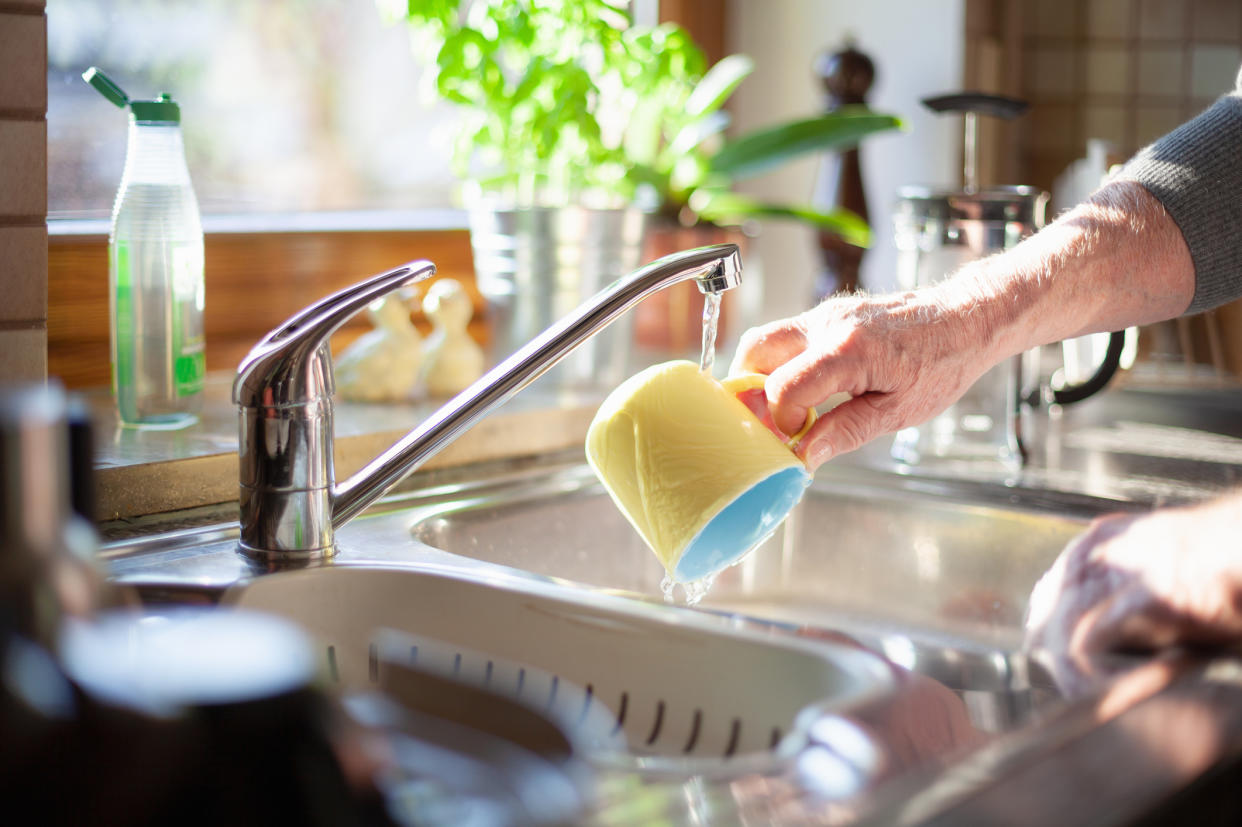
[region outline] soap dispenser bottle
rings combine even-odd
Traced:
[[[97,68],[90,68],[82,77],[113,103],[130,111],[127,152],[122,178],[113,208],[109,248],[112,386],[122,425],[139,428],[176,429],[195,423],[200,411],[205,371],[203,315],[204,303],[204,245],[201,219],[185,159],[178,106],[166,93],[155,100],[132,100]]]

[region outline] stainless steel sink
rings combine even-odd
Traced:
[[[1068,541],[1099,513],[1207,497],[1242,478],[1242,464],[1215,439],[1188,446],[1188,431],[1203,423],[1144,416],[1145,395],[1107,394],[1108,408],[1086,403],[1052,423],[1030,468],[1011,485],[896,473],[868,460],[826,465],[791,518],[767,543],[720,577],[699,606],[666,605],[659,588],[664,571],[583,464],[580,452],[419,474],[413,490],[388,498],[340,530],[336,557],[309,571],[266,573],[237,552],[238,528],[213,511],[214,524],[109,543],[102,555],[115,582],[136,588],[147,603],[231,601],[296,617],[320,638],[325,663],[347,688],[367,685],[385,662],[372,653],[371,626],[398,628],[421,666],[525,689],[559,676],[573,713],[588,705],[612,720],[644,708],[645,717],[626,719],[625,734],[639,761],[684,760],[687,744],[707,748],[706,760],[731,765],[709,784],[698,777],[636,792],[628,774],[607,788],[601,812],[642,809],[642,824],[676,813],[678,821],[704,823],[703,813],[737,813],[718,823],[773,823],[784,810],[820,814],[851,800],[865,811],[871,799],[903,806],[909,796],[949,769],[944,782],[964,796],[993,782],[988,760],[1060,768],[1061,745],[1093,731],[1099,722],[1088,707],[1066,704],[1022,652],[1022,627],[1031,588]],[[843,792],[840,760],[824,757],[850,739],[820,742],[812,730],[804,733],[806,763],[820,767],[827,786],[808,785],[801,760],[782,773],[734,774],[770,764],[774,729],[784,736],[786,724],[771,722],[763,690],[734,694],[755,707],[724,704],[708,730],[692,706],[668,744],[648,744],[664,699],[638,692],[615,656],[621,639],[645,676],[662,679],[666,663],[640,647],[667,634],[686,645],[687,659],[713,648],[721,661],[684,670],[688,698],[706,692],[714,675],[801,675],[806,678],[779,716],[787,721],[799,704],[835,687],[880,685],[834,644],[845,635],[911,672],[893,671],[894,688],[877,709],[867,709],[868,692],[845,692],[837,709],[868,730],[849,760],[858,783]],[[952,735],[926,748],[896,776],[867,762],[867,743],[910,747],[910,735]],[[955,741],[958,729],[926,723],[955,718],[963,707],[976,731],[1023,730],[1005,738]],[[1160,442],[1130,440],[1113,411],[1164,427]],[[734,742],[734,718],[767,739]],[[1236,404],[1220,404],[1218,421],[1236,421]],[[727,664],[737,652],[749,666],[738,671]],[[1218,408],[1195,405],[1196,416]]]
[[[1078,533],[1092,514],[1117,507],[1116,503],[1077,496],[878,473],[867,468],[823,468],[805,498],[778,533],[739,564],[721,575],[699,607],[703,611],[758,620],[803,634],[842,633],[881,652],[893,662],[942,682],[963,696],[976,725],[995,732],[1027,721],[1037,705],[1056,699],[1050,681],[1035,673],[1021,650],[1023,621],[1031,588],[1071,537]],[[586,468],[570,467],[512,488],[416,513],[411,526],[413,536],[426,545],[455,554],[597,589],[620,592],[642,600],[659,600],[663,569]]]
[[[479,469],[439,488],[427,488],[389,499],[342,530],[335,564],[414,566],[489,578],[495,583],[550,585],[590,599],[620,597],[656,608],[672,618],[692,612],[719,615],[723,620],[806,637],[847,636],[898,665],[945,685],[962,698],[975,726],[990,733],[1016,728],[1058,698],[1052,683],[1022,652],[1022,628],[1030,590],[1063,547],[1095,514],[1126,506],[1118,501],[1060,492],[896,474],[867,467],[833,463],[821,469],[803,502],[770,540],[721,576],[697,609],[663,606],[661,567],[576,453],[513,469]],[[216,600],[228,588],[258,573],[236,550],[236,530],[216,527],[116,544],[105,551],[114,579],[140,588],[148,600]]]

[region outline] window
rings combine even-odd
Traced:
[[[49,214],[53,217],[108,217],[123,168],[128,118],[81,79],[83,70],[97,65],[133,98],[151,98],[168,91],[181,106],[187,159],[203,214],[229,214],[441,207],[451,205],[456,183],[448,164],[455,117],[448,106],[431,102],[421,87],[422,73],[403,25],[388,25],[370,0],[48,0],[48,62]]]

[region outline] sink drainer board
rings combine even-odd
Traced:
[[[264,576],[229,590],[225,602],[285,616],[304,626],[321,644],[325,672],[345,689],[362,689],[380,682],[386,660],[408,663],[516,698],[570,725],[585,748],[615,755],[735,762],[746,756],[768,755],[801,744],[804,727],[820,714],[845,711],[889,691],[888,669],[873,655],[847,647],[776,638],[689,611],[647,605],[595,594],[588,599],[566,595],[559,586],[477,580],[423,569],[340,565]]]

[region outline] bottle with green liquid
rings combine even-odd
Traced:
[[[127,152],[122,178],[113,209],[109,245],[112,385],[121,424],[135,428],[174,429],[196,423],[201,406],[205,369],[203,317],[204,301],[204,245],[201,219],[185,159],[178,105],[166,94],[155,100],[132,100],[97,68],[90,68],[82,77],[113,103],[130,111]]]

